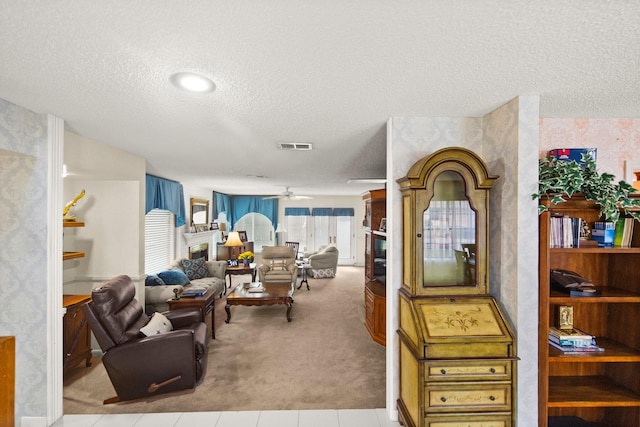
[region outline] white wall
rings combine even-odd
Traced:
[[[83,188],[87,193],[70,212],[86,225],[82,228],[65,228],[64,250],[77,250],[85,252],[85,258],[64,262],[64,293],[88,293],[99,283],[121,274],[129,275],[137,283],[138,297],[144,304],[144,294],[141,290],[144,283],[144,215],[145,193],[145,159],[71,132],[65,132],[64,161],[68,174],[64,179],[64,191],[65,203],[74,198]]]

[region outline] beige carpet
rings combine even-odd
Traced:
[[[363,268],[339,266],[337,277],[332,279],[308,279],[312,290],[308,291],[303,287],[295,292],[291,323],[286,322],[286,306],[249,307],[233,306],[231,324],[225,324],[224,298],[216,303],[216,339],[209,344],[208,366],[205,379],[196,389],[160,395],[151,399],[107,405],[101,404],[104,399],[116,395],[99,359],[94,359],[92,367],[86,368],[81,364],[69,372],[64,381],[64,414],[102,413],[223,411],[248,410],[353,409],[385,408],[385,348],[371,340],[364,326]],[[235,276],[234,284],[239,283],[239,277]]]

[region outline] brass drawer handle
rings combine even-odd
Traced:
[[[445,369],[441,369],[441,374],[445,375],[446,374],[446,370]]]
[[[490,373],[495,374],[496,372],[495,368],[491,368],[490,371]]]
[[[493,396],[491,396],[490,395],[489,400],[494,401],[497,399]]]
[[[442,397],[439,399],[443,402],[446,402],[447,398],[446,400],[446,397],[442,396],[444,397]]]

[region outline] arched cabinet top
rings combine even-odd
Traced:
[[[498,177],[490,174],[486,165],[482,159],[475,153],[468,149],[460,147],[449,147],[437,151],[417,161],[409,170],[406,176],[397,180],[401,188],[419,189],[427,187],[427,178],[436,174],[440,170],[455,170],[459,172],[466,170],[474,179],[474,186],[478,189],[490,189],[495,181]]]

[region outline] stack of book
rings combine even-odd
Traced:
[[[190,298],[200,297],[205,295],[207,290],[208,289],[202,288],[186,288],[181,295],[181,297]]]
[[[265,289],[261,282],[252,282],[248,284],[247,288],[248,292],[253,293],[260,293],[265,291]]]
[[[597,345],[595,337],[587,333],[575,328],[569,330],[559,329],[555,327],[551,327],[549,333],[549,344],[552,346],[561,350],[565,353],[571,353],[594,352],[604,351],[604,348]]]

